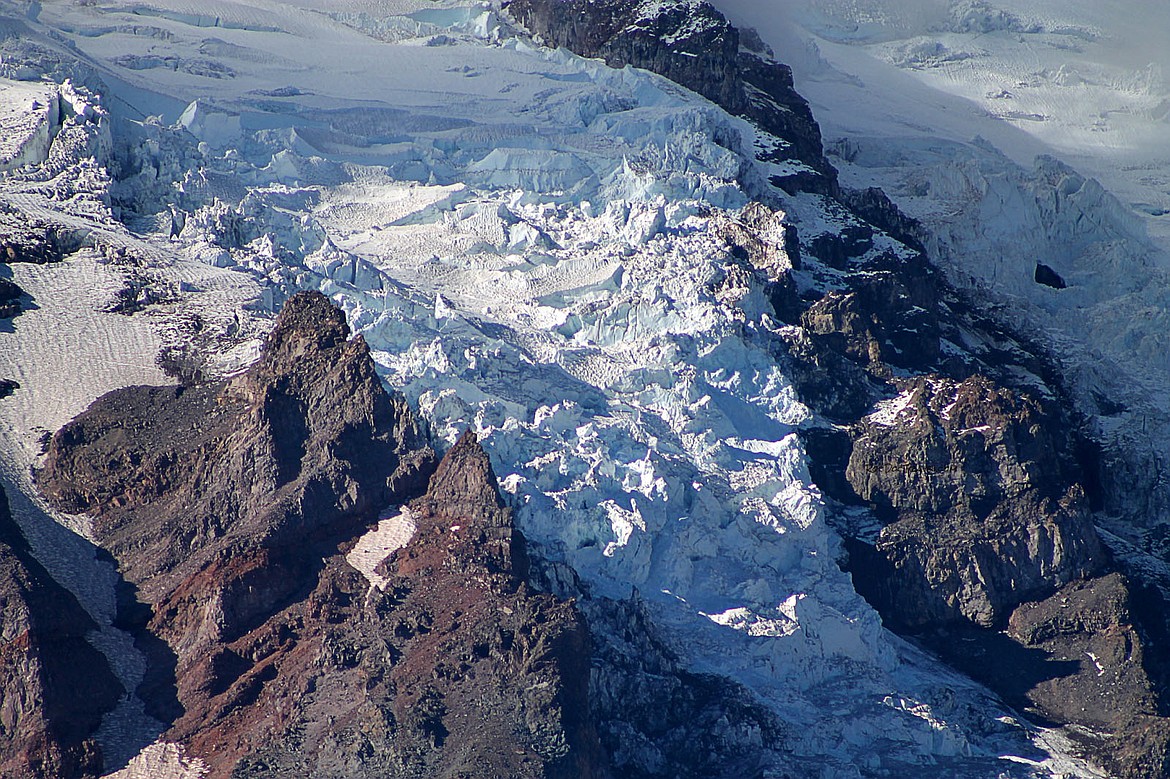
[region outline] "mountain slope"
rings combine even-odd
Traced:
[[[1016,649],[1104,654],[1108,637],[1157,638],[1155,615],[1138,612],[1088,516],[1104,494],[1058,361],[932,267],[933,233],[900,213],[880,191],[839,187],[806,105],[765,47],[704,3],[512,3],[508,9],[458,3],[157,3],[43,4],[4,45],[7,75],[71,75],[78,109],[50,123],[51,145],[1,181],[0,199],[56,236],[63,269],[90,262],[119,283],[109,297],[114,343],[141,327],[155,339],[133,348],[190,386],[119,390],[56,435],[41,483],[62,508],[95,512],[93,538],[110,548],[152,613],[125,611],[122,626],[163,638],[175,657],[146,653],[153,675],[136,695],[215,774],[453,770],[461,754],[485,771],[579,771],[639,776],[794,775],[1100,775],[1059,733],[1022,722],[990,693],[881,626],[941,628],[936,645],[993,642],[1003,626]],[[369,459],[387,428],[382,382],[403,395],[392,404],[419,458],[430,440],[474,464],[483,507],[411,508],[438,528],[381,566],[373,544],[397,545],[413,520],[386,505],[423,486],[386,488],[396,457]],[[472,697],[469,668],[514,669],[511,657],[536,675],[561,667],[564,695],[489,706],[533,726],[533,760],[475,752],[451,707]],[[435,546],[456,510],[503,527],[492,471],[526,545],[530,568],[477,548]],[[1161,683],[1141,661],[1119,671],[1142,722],[1104,723],[1135,737],[1135,777],[1157,760]],[[8,406],[8,450],[28,452],[51,383],[25,373]],[[502,648],[463,658],[460,629],[512,634],[546,618],[551,653]],[[1111,603],[1110,619],[1055,636],[1042,627],[1053,596]],[[1051,685],[1019,690],[994,673],[983,677],[1013,703],[1066,719]],[[308,657],[325,657],[350,687],[319,688],[302,707],[286,704],[315,676]],[[500,613],[433,614],[439,590],[502,603]],[[614,64],[656,67],[700,95],[655,74],[538,47],[515,23]],[[344,341],[342,318],[299,290],[324,291],[368,347]],[[411,554],[443,561],[440,580],[410,568]],[[922,478],[898,478],[898,469],[921,450]],[[1087,697],[1097,689],[1084,662],[1072,676]],[[314,324],[289,340],[289,322],[311,309]],[[589,662],[589,719],[581,715],[583,663]],[[576,599],[576,612],[529,587]],[[304,547],[288,542],[310,527],[321,531]],[[469,428],[492,463],[469,453]],[[77,390],[74,414],[100,393]],[[393,712],[394,728],[379,726],[373,710]],[[276,712],[277,731],[250,716]],[[127,417],[157,435],[129,434]],[[325,620],[320,638],[296,632]],[[577,743],[575,763],[554,744]],[[59,292],[32,286],[48,306]]]
[[[3,691],[0,714],[0,771],[16,779],[53,776],[65,779],[89,775],[101,768],[101,750],[93,736],[104,714],[113,709],[123,689],[100,653],[86,642],[86,634],[97,627],[69,592],[56,583],[31,553],[9,511],[7,496],[0,488],[0,601],[3,605],[4,644],[0,650],[0,687]]]

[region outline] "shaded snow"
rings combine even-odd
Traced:
[[[1170,113],[1170,62],[1165,45],[1170,13],[1166,4],[957,0],[803,0],[797,3],[717,0],[736,23],[756,26],[766,42],[793,66],[799,89],[810,101],[823,130],[831,161],[840,168],[842,183],[852,187],[881,186],[908,215],[920,219],[933,235],[927,248],[953,282],[989,305],[1004,306],[1019,328],[1052,349],[1069,381],[1069,390],[1093,422],[1106,450],[1128,461],[1124,469],[1140,477],[1110,492],[1108,511],[1128,523],[1131,540],[1170,512],[1170,486],[1160,462],[1170,438],[1170,364],[1164,359],[1170,346]],[[1033,281],[1038,262],[1055,270],[1069,286],[1056,291]]]
[[[59,107],[57,90],[42,83],[29,83],[0,80],[0,171],[5,171],[25,165],[42,162],[47,156],[53,132],[59,122]]]

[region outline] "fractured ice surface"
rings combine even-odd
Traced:
[[[257,311],[272,313],[296,289],[317,288],[332,296],[369,344],[387,385],[405,395],[443,442],[473,427],[488,451],[521,530],[549,557],[572,566],[590,596],[643,599],[672,644],[693,668],[742,681],[792,726],[794,752],[829,775],[976,755],[991,760],[1028,747],[1022,728],[985,729],[995,711],[935,711],[956,686],[985,701],[968,682],[948,674],[886,632],[837,564],[840,541],[827,524],[796,432],[813,419],[784,375],[779,334],[760,278],[732,254],[727,231],[770,175],[799,163],[756,163],[756,130],[663,79],[632,69],[615,70],[515,37],[493,4],[403,2],[201,3],[179,0],[89,5],[49,0],[39,16],[109,71],[122,134],[117,202],[141,235],[130,235],[103,210],[85,224],[113,246],[145,258],[156,283],[174,284],[176,301],[144,316],[167,345],[205,339],[216,349],[210,372],[234,371],[255,356]],[[376,564],[407,536],[405,519],[387,516],[351,558],[377,587]],[[833,231],[843,222],[817,198],[791,202],[803,230]],[[781,230],[760,236],[775,258],[785,257]],[[129,57],[156,57],[176,67],[147,67]],[[878,237],[873,252],[897,250],[891,240]],[[99,388],[84,387],[70,403],[80,403]],[[151,361],[153,342],[140,345],[142,360]]]

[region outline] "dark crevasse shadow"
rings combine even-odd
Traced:
[[[112,625],[117,629],[124,631],[133,637],[133,645],[142,655],[145,661],[141,682],[134,691],[143,703],[145,714],[168,726],[183,715],[184,709],[178,699],[176,668],[177,656],[168,644],[148,630],[148,624],[154,615],[152,607],[140,600],[138,586],[120,577],[115,586],[116,612]],[[112,564],[114,559],[104,550],[99,550],[99,555],[105,556]]]

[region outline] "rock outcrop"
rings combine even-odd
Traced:
[[[134,387],[106,395],[53,437],[39,482],[46,495],[63,509],[93,513],[98,540],[111,551],[141,604],[128,597],[123,618],[136,627],[152,667],[140,692],[154,714],[172,725],[162,738],[181,743],[210,766],[210,777],[604,776],[604,764],[588,707],[589,636],[573,606],[527,589],[525,545],[500,499],[487,457],[472,436],[459,441],[435,471],[433,456],[406,404],[384,392],[363,339],[350,339],[343,315],[318,293],[302,293],[288,300],[256,366],[227,382],[181,387]],[[377,585],[346,562],[346,555],[384,507],[420,497],[409,507],[417,527],[413,542],[380,565]]]
[[[1141,635],[1133,605],[1134,595],[1126,578],[1117,572],[1096,579],[1073,582],[1046,599],[1025,604],[1013,611],[1007,626],[1007,635],[1029,650],[1038,650],[1047,666],[1066,665],[1065,673],[1043,675],[1025,691],[1027,703],[1055,721],[1076,722],[1093,729],[1111,732],[1124,731],[1133,720],[1158,715],[1158,684],[1145,667],[1149,661],[1146,637]]]
[[[1022,709],[1047,722],[1079,726],[1071,732],[1086,751],[1120,778],[1147,779],[1164,776],[1170,740],[1165,672],[1170,633],[1161,598],[1142,571],[1125,571],[1102,544],[1091,509],[1102,500],[1099,474],[1052,360],[1039,348],[950,288],[922,254],[908,260],[883,257],[860,259],[836,244],[809,247],[807,265],[831,266],[834,284],[818,293],[806,292],[798,327],[786,331],[784,361],[801,395],[826,421],[804,433],[813,476],[828,497],[843,534],[855,587],[878,610],[887,626],[915,638]],[[877,209],[887,228],[917,242],[917,229],[884,213],[883,199],[872,194],[856,202],[854,210]],[[871,520],[859,522],[854,509],[843,506],[868,506]]]
[[[411,541],[378,564],[379,583],[365,579],[338,554],[327,559],[312,592],[256,630],[221,648],[197,672],[221,723],[209,729],[195,715],[182,718],[169,735],[181,739],[214,766],[212,776],[317,777],[603,777],[609,774],[593,723],[588,693],[590,659],[588,630],[571,604],[531,592],[520,576],[527,565],[523,539],[512,526],[510,512],[502,506],[487,457],[472,436],[466,436],[449,451],[432,478],[427,494],[407,507],[416,529]],[[245,657],[264,656],[260,670],[246,669]]]
[[[97,538],[118,557],[128,580],[143,587],[148,603],[175,596],[179,584],[200,572],[258,553],[300,557],[305,540],[347,531],[395,499],[422,492],[432,455],[405,401],[384,392],[363,339],[351,339],[343,315],[318,293],[304,293],[289,300],[265,346],[262,359],[250,370],[226,382],[180,387],[131,387],[106,394],[53,437],[38,481],[44,494],[65,511],[94,513]],[[224,602],[223,626],[210,631],[232,633],[231,622],[248,618]]]
[[[24,293],[22,289],[14,282],[6,278],[0,278],[0,319],[10,319],[18,315],[22,309],[20,299]]]
[[[947,661],[998,691],[1011,704],[1045,722],[1074,723],[1079,726],[1070,733],[1082,752],[1108,768],[1110,776],[1141,779],[1166,776],[1170,763],[1170,720],[1164,716],[1166,685],[1166,652],[1165,601],[1159,593],[1145,588],[1138,589],[1123,575],[1115,571],[1099,577],[1072,582],[1047,598],[1023,604],[1013,611],[1002,632],[957,628],[932,643]]]
[[[40,264],[59,261],[71,250],[82,242],[82,237],[60,229],[56,226],[41,222],[0,200],[0,264],[27,262]]]
[[[919,282],[914,286],[908,286],[905,279],[914,275],[908,268],[896,273],[873,268],[844,291],[831,291],[812,304],[803,314],[801,322],[806,332],[831,352],[843,355],[862,365],[873,375],[883,379],[891,375],[891,368],[928,369],[936,364],[940,355],[940,327],[937,313],[937,290],[928,283]]]
[[[86,634],[97,627],[72,594],[55,582],[32,555],[24,538],[10,514],[6,496],[0,488],[0,660],[0,774],[11,779],[70,779],[100,775],[102,768],[101,752],[93,737],[104,713],[114,708],[124,690],[102,655],[86,641]]]
[[[904,389],[895,409],[862,420],[845,473],[855,492],[892,520],[883,530],[874,550],[889,570],[881,578],[858,575],[858,586],[896,628],[915,630],[966,620],[985,627],[1000,627],[1016,605],[1048,596],[1058,588],[1099,571],[1106,561],[1079,484],[1072,483],[1061,456],[1064,445],[1045,424],[1041,404],[1026,396],[996,386],[984,376],[974,376],[961,382],[939,378],[919,378]]]
[[[705,779],[741,776],[799,776],[808,769],[792,753],[793,732],[750,690],[729,678],[693,671],[660,636],[644,604],[637,596],[627,601],[597,599],[588,603],[590,624],[596,625],[599,638],[593,677],[593,701],[603,744],[613,761],[615,774],[630,779]]]
[[[775,148],[759,152],[761,161],[780,162],[794,159],[806,164],[807,170],[776,178],[772,183],[789,191],[836,192],[836,171],[824,157],[820,132],[806,100],[796,92],[790,67],[772,60],[760,46],[744,47],[741,32],[708,2],[639,3],[622,0],[512,0],[507,9],[518,22],[549,45],[563,47],[585,57],[602,58],[612,67],[634,66],[657,73],[711,100],[733,115],[745,117],[776,139]]]

